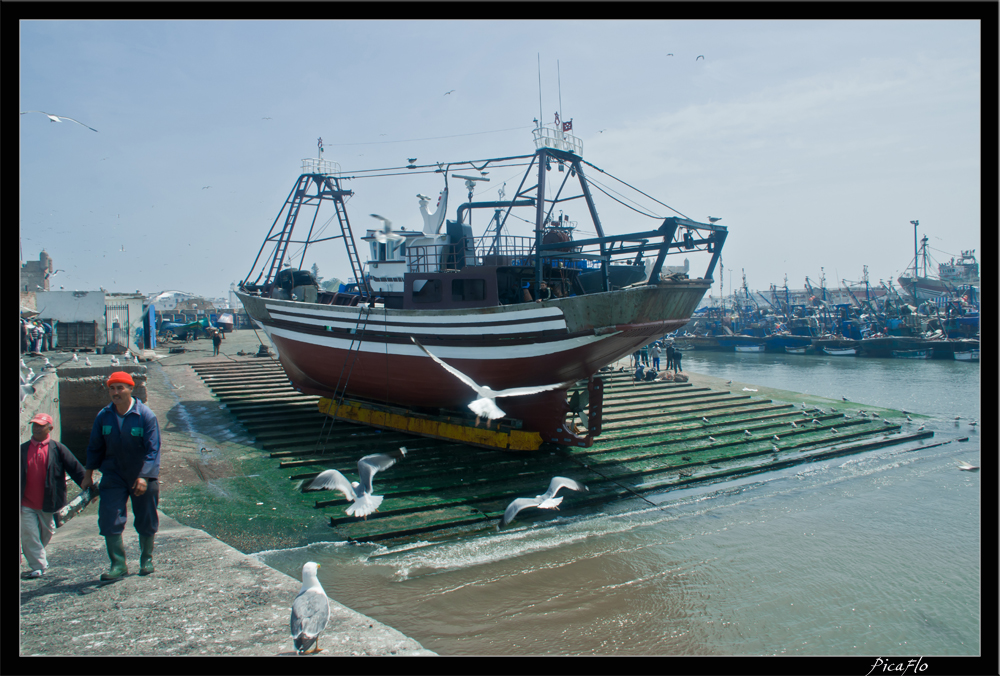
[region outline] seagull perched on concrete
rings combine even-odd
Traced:
[[[969,422],[969,425],[974,428],[978,423],[974,420],[973,420]]]
[[[832,434],[838,434],[838,432],[835,428],[831,428],[830,430]]]
[[[710,442],[714,442],[713,443],[717,441],[714,437],[709,436],[708,438]]]
[[[776,453],[780,451],[780,448],[776,445],[772,444],[772,450]]]
[[[383,229],[380,231],[375,231],[374,236],[377,241],[383,244],[390,240],[402,240],[404,237],[393,232],[392,231],[391,221],[377,214],[371,214],[372,217],[382,221],[383,223]]]
[[[77,353],[74,352],[72,358],[72,359],[74,362],[78,362],[79,361]]]
[[[749,437],[753,436],[752,435],[750,431],[746,430],[744,430],[744,436]]]
[[[701,421],[706,424],[710,424],[710,422],[708,418],[706,417],[702,417]]]
[[[888,426],[892,425],[892,421],[891,423],[888,419],[883,419],[883,423]]]
[[[92,365],[89,359],[89,357],[85,357],[85,364],[86,366],[90,366]]]
[[[924,431],[925,429],[925,425],[921,425],[918,429],[918,431]]]
[[[773,435],[773,440],[777,442],[778,441],[780,441],[780,439],[777,435]]]
[[[798,426],[794,421],[790,421],[790,424],[793,428],[797,428]]]
[[[555,389],[566,388],[574,384],[575,380],[559,383],[544,385],[513,388],[497,391],[487,386],[478,384],[469,377],[457,369],[449,365],[434,355],[415,338],[411,337],[412,342],[426,354],[446,370],[475,391],[479,397],[467,406],[477,415],[476,422],[477,426],[480,417],[485,417],[489,420],[500,418],[506,415],[495,403],[495,399],[499,397],[528,395]]]
[[[61,122],[65,120],[71,121],[92,130],[96,132],[98,131],[79,121],[69,117],[50,114],[43,111],[29,110],[31,111],[21,111],[20,114],[35,113],[40,113],[47,116],[51,122]]]
[[[846,402],[848,401],[848,398],[844,397],[842,397],[842,400]]]
[[[563,498],[555,496],[561,488],[566,488],[577,491],[589,491],[587,486],[569,478],[556,476],[552,478],[546,492],[533,498],[519,498],[512,501],[506,509],[499,524],[498,529],[510,523],[522,509],[534,507],[541,509],[557,509]]]
[[[362,457],[357,463],[360,482],[350,482],[339,471],[332,469],[323,471],[308,484],[303,486],[303,492],[332,489],[340,491],[352,504],[345,510],[348,515],[363,517],[377,511],[383,500],[383,496],[373,495],[372,480],[376,473],[389,468],[406,455],[406,447],[400,447],[398,451],[387,454],[378,453]]]
[[[811,423],[815,425],[820,425],[821,423],[815,418],[811,420]]]
[[[977,471],[981,467],[972,465],[966,461],[958,461],[957,463],[960,469],[966,471]]]
[[[318,636],[326,627],[330,618],[330,610],[329,599],[318,579],[317,570],[321,564],[307,561],[302,570],[302,586],[292,605],[290,628],[295,648],[298,653],[321,652],[318,646]]]

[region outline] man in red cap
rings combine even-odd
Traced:
[[[32,418],[32,438],[20,445],[21,461],[21,514],[20,525],[21,549],[31,570],[27,578],[39,578],[46,572],[48,565],[45,549],[55,530],[53,514],[67,504],[66,476],[67,472],[81,488],[86,488],[84,468],[65,445],[52,439],[53,419],[48,414],[38,413]]]
[[[90,486],[95,468],[101,471],[98,523],[100,532],[105,538],[111,565],[110,571],[101,575],[102,580],[116,580],[128,573],[122,536],[127,517],[127,502],[131,499],[135,529],[139,535],[140,551],[140,576],[154,572],[152,557],[155,533],[158,529],[158,478],[160,463],[160,432],[155,414],[144,404],[131,396],[135,383],[127,372],[117,371],[109,377],[107,383],[112,402],[97,414],[87,451],[85,484]]]

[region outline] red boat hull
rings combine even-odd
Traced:
[[[468,412],[467,406],[475,397],[473,390],[437,364],[410,341],[414,335],[431,353],[476,381],[497,390],[586,380],[604,366],[684,325],[711,283],[703,280],[683,280],[544,302],[467,310],[413,311],[360,307],[341,307],[276,300],[239,294],[248,312],[268,334],[293,385],[303,393],[331,397],[341,394],[419,410],[442,408]],[[564,421],[568,411],[564,387],[534,395],[497,398],[497,404],[510,417],[522,420],[522,428],[540,432],[545,440],[565,439]]]

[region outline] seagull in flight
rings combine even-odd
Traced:
[[[455,91],[454,89],[449,91],[444,94],[445,96],[449,95]]]
[[[402,240],[404,237],[393,232],[392,231],[391,221],[388,219],[376,214],[371,214],[372,217],[382,221],[383,223],[383,229],[380,231],[375,231],[374,236],[377,241],[383,244],[390,240]]]
[[[553,384],[512,388],[496,391],[488,386],[476,384],[471,378],[434,355],[415,338],[411,336],[412,342],[426,354],[445,369],[475,391],[479,397],[467,406],[476,414],[476,424],[478,425],[479,418],[484,417],[488,419],[487,428],[490,420],[501,418],[506,415],[496,404],[495,399],[499,397],[528,395],[560,388],[564,389],[574,384],[576,380]]]
[[[704,60],[704,55],[698,55],[700,56],[696,57],[696,62],[699,58],[700,59]]]
[[[334,489],[341,492],[352,504],[345,510],[347,514],[366,518],[370,514],[377,511],[383,500],[383,496],[373,495],[372,480],[377,472],[387,469],[403,458],[407,451],[405,447],[400,447],[398,451],[387,454],[373,454],[362,457],[357,463],[360,482],[350,482],[339,471],[332,469],[323,471],[308,484],[303,486],[303,492]]]
[[[981,467],[972,465],[966,461],[958,461],[957,463],[960,469],[966,471],[978,471]]]
[[[47,116],[51,122],[62,122],[64,119],[78,124],[96,132],[98,131],[79,121],[69,117],[50,114],[43,111],[30,110],[32,111],[21,111],[20,114],[35,113],[40,113]]]
[[[557,509],[563,498],[555,496],[561,488],[566,488],[577,491],[589,491],[587,486],[569,478],[556,476],[552,478],[546,492],[533,498],[517,498],[508,505],[499,524],[498,529],[510,523],[522,509],[534,507],[541,509]]]

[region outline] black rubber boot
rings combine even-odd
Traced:
[[[101,575],[101,580],[106,581],[116,581],[128,573],[127,567],[125,550],[122,535],[105,536],[107,550],[111,563],[111,567],[109,571]]]
[[[154,542],[155,534],[146,536],[140,535],[139,540],[141,552],[140,553],[140,570],[139,575],[147,575],[154,572],[153,559],[152,554],[154,547]]]

